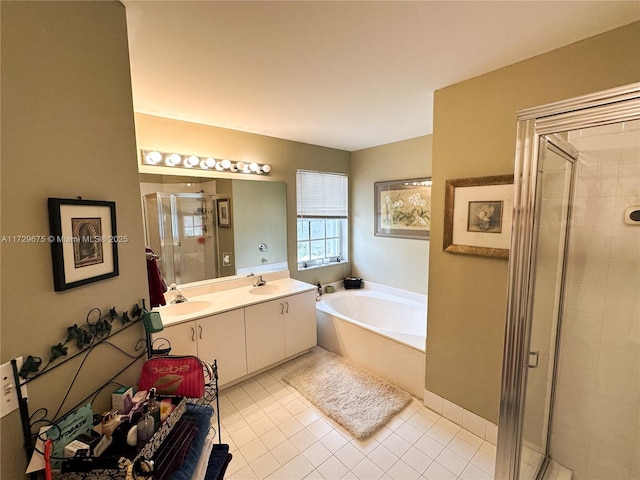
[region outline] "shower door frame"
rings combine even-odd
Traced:
[[[550,366],[547,370],[551,372],[551,386],[545,398],[547,407],[544,443],[544,449],[545,455],[538,465],[533,478],[539,478],[546,468],[549,462],[550,437],[549,433],[553,420],[553,407],[555,395],[555,381],[558,365],[556,358],[560,343],[565,293],[564,277],[566,273],[573,212],[574,190],[577,173],[578,156],[579,152],[558,134],[539,135],[537,173],[545,176],[547,164],[547,157],[550,152],[560,157],[571,165],[567,198],[566,210],[562,212],[560,223],[564,222],[564,230],[560,267],[560,284],[556,285],[555,326],[551,328],[551,332],[553,348],[553,356],[550,355]],[[523,423],[526,415],[529,376],[532,368],[538,368],[537,352],[533,352],[531,343],[533,333],[536,296],[535,288],[537,284],[538,254],[538,247],[541,241],[540,236],[541,218],[543,214],[541,204],[544,200],[544,177],[539,181],[536,177],[536,202],[534,214],[533,233],[534,244],[531,261],[529,265],[534,267],[529,273],[529,285],[535,287],[529,293],[529,309],[527,314],[532,320],[525,325],[524,339],[527,355],[527,363],[522,366],[523,376],[522,394],[524,399],[521,404]],[[529,365],[530,355],[536,353],[535,365]],[[522,425],[522,436],[527,428]]]
[[[192,199],[196,200],[204,198],[206,201],[210,200],[215,204],[216,195],[205,193],[184,193],[156,192],[144,195],[145,201],[148,196],[156,198],[156,215],[158,219],[159,237],[162,270],[165,276],[168,263],[167,256],[167,249],[171,247],[172,270],[174,281],[168,283],[182,284],[183,267],[181,247],[183,236],[180,227],[180,223],[177,219],[179,215],[177,199]],[[213,260],[214,266],[215,278],[220,277],[219,256],[219,243],[215,208],[211,208],[211,215],[212,220],[211,229],[211,234],[215,243]],[[166,220],[163,214],[164,210],[162,199],[169,200],[168,212],[170,220]],[[170,238],[165,235],[167,223],[171,227]],[[148,230],[148,221],[145,217],[145,230]],[[146,202],[144,208],[146,218],[147,212]],[[149,234],[145,232],[148,239]]]
[[[495,477],[504,480],[517,480],[519,476],[526,377],[523,372],[528,360],[528,333],[530,329],[533,294],[532,288],[534,276],[532,268],[536,255],[536,221],[537,183],[541,137],[568,131],[640,119],[640,82],[518,112],[514,183],[514,206],[510,252],[506,321]],[[549,455],[547,447],[544,462],[548,463]]]

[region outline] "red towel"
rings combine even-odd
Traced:
[[[163,279],[159,268],[155,259],[151,257],[147,257],[147,265],[148,281],[150,301],[151,308],[163,305],[166,305],[166,301],[163,293],[167,291],[167,286]],[[146,253],[154,254],[154,252],[148,247],[144,249]]]

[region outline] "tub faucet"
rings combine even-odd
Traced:
[[[317,300],[322,294],[322,287],[320,282],[319,281],[316,283],[317,289],[317,295],[316,293]]]
[[[267,282],[263,279],[264,278],[260,275],[258,279],[254,285],[252,286],[257,287],[262,286],[266,284]]]

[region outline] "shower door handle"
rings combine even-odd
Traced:
[[[527,366],[530,368],[536,368],[538,367],[539,357],[539,351],[530,351],[529,353],[529,357]],[[534,363],[532,363],[532,358],[533,356]]]

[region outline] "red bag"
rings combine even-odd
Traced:
[[[194,356],[167,356],[151,358],[144,363],[138,386],[138,390],[148,390],[154,386],[158,395],[171,395],[198,398],[203,396],[205,383],[204,378],[204,366],[200,359]]]

